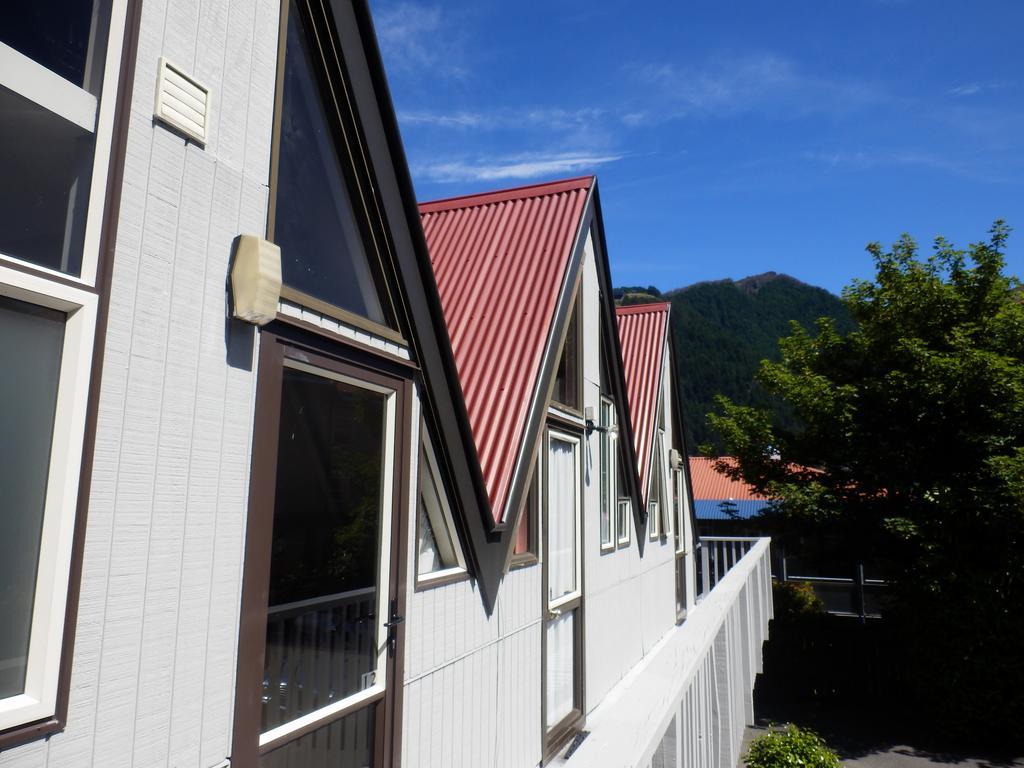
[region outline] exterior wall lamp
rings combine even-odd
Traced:
[[[282,282],[280,246],[254,235],[240,235],[237,239],[231,274],[232,308],[233,317],[258,326],[266,325],[276,317]]]
[[[617,423],[609,426],[602,426],[595,423],[594,418],[594,410],[592,406],[585,407],[585,431],[588,438],[593,432],[608,433],[618,435],[618,427]]]

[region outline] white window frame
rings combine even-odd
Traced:
[[[93,293],[0,265],[0,294],[31,304],[63,312],[66,316],[41,534],[24,690],[22,694],[0,700],[0,731],[52,716],[55,712],[62,653],[64,627],[75,525],[98,297]]]
[[[391,388],[286,357],[283,366],[326,379],[342,382],[351,386],[386,395],[381,494],[381,510],[380,565],[378,573],[377,627],[378,651],[373,684],[362,690],[261,733],[258,745],[263,746],[287,737],[298,731],[328,722],[334,714],[372,699],[386,691],[385,680],[382,671],[386,669],[389,644],[383,639],[388,637],[389,605],[393,516],[394,512],[393,492],[395,473],[395,444],[397,424],[397,392]]]
[[[93,351],[95,341],[98,298],[95,292],[103,216],[124,34],[127,0],[112,0],[103,65],[103,82],[99,99],[6,44],[0,43],[0,85],[95,135],[80,275],[69,274],[0,252],[0,294],[66,314],[45,498],[23,693],[0,700],[0,733],[56,715],[71,564]]]
[[[611,399],[602,395],[600,399],[599,410],[600,426],[604,428],[599,434],[601,448],[599,460],[604,459],[607,465],[603,469],[603,474],[599,469],[599,499],[600,503],[599,516],[599,538],[601,552],[615,551],[618,542],[617,533],[617,506],[618,502],[617,485],[617,441],[615,404]],[[605,541],[602,526],[605,515],[608,519],[608,537]],[[605,416],[606,412],[609,417],[606,422]]]
[[[672,498],[670,490],[671,474],[668,451],[665,446],[665,430],[660,428],[657,438],[658,456],[661,463],[661,512],[660,529],[663,535],[671,538],[674,531],[672,508]]]
[[[656,500],[649,500],[647,505],[648,509],[648,523],[649,539],[653,541],[660,538],[660,503]]]
[[[51,269],[0,251],[0,264],[6,261],[28,266],[35,270],[88,286],[96,285],[102,216],[113,132],[113,126],[123,42],[127,0],[112,0],[100,99],[79,87],[8,45],[0,42],[0,84],[43,108],[96,135],[83,246],[81,275],[77,276]]]
[[[677,554],[687,554],[689,545],[688,537],[689,523],[688,509],[689,505],[689,496],[682,468],[672,470],[673,475],[674,495],[676,506],[675,522],[678,539],[676,550]]]
[[[573,445],[574,461],[575,505],[574,516],[575,525],[574,536],[575,540],[574,549],[575,554],[574,561],[575,589],[552,600],[545,596],[549,612],[557,609],[566,603],[576,600],[582,596],[582,534],[581,441],[579,436],[550,429],[547,434],[545,458],[545,475],[548,479],[545,490],[550,486],[550,464],[549,460],[551,443],[555,440]],[[546,538],[542,549],[547,550],[548,542]],[[548,500],[545,496],[545,505]]]
[[[620,509],[624,509],[622,516],[624,523],[623,527],[616,530],[616,539],[617,543],[620,547],[629,545],[631,540],[631,527],[630,522],[632,515],[632,505],[631,500],[627,497],[619,497],[616,503],[616,515],[618,516]]]
[[[465,574],[467,569],[462,547],[460,542],[446,491],[436,461],[436,456],[428,432],[424,426],[422,430],[422,443],[418,471],[425,474],[417,477],[418,488],[417,497],[417,519],[415,559],[416,586],[425,586],[438,581]],[[433,484],[439,504],[438,508],[432,509],[428,504],[426,511],[442,563],[454,561],[455,565],[441,568],[427,573],[419,573],[419,563],[420,541],[423,533],[419,526],[419,508],[423,501],[422,483],[424,479]],[[447,533],[446,541],[442,542],[438,534],[439,530]]]

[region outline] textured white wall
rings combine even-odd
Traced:
[[[255,383],[252,330],[225,333],[225,280],[234,236],[265,231],[279,6],[276,0],[147,0],[143,5],[113,276],[67,726],[61,734],[0,754],[0,765],[65,767],[102,766],[214,766],[229,753],[241,569]],[[210,87],[214,96],[210,140],[203,150],[151,121],[157,64],[162,54]]]
[[[637,532],[631,519],[630,545],[603,553],[600,548],[598,466],[599,456],[598,433],[587,439],[586,451],[594,474],[585,490],[585,541],[584,546],[586,634],[586,710],[592,711],[614,685],[622,679],[675,623],[674,549],[672,537],[651,541],[646,530]],[[586,260],[583,267],[585,404],[598,413],[601,384],[599,286],[592,242],[588,239]],[[666,446],[671,445],[673,435],[671,421],[666,419]],[[644,556],[640,558],[637,546],[638,536],[644,536]],[[662,386],[666,394],[671,393],[671,382],[667,376]]]

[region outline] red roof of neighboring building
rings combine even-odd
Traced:
[[[715,463],[719,459],[699,457],[690,457],[689,462],[694,500],[732,500],[736,501],[751,500],[767,500],[768,497],[757,493],[746,483],[734,480],[715,470]],[[735,466],[735,460],[730,457],[721,457],[728,465]]]
[[[420,204],[420,214],[484,479],[495,521],[504,519],[516,459],[522,447],[531,399],[538,387],[542,360],[587,200],[594,178],[584,177]]]
[[[655,434],[659,386],[662,380],[662,367],[670,307],[670,303],[652,303],[637,305],[621,306],[616,308],[630,414],[633,426],[636,455],[640,470],[641,489],[647,489],[651,466],[650,457]]]

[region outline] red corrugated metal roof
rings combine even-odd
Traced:
[[[420,204],[421,218],[476,446],[495,521],[503,520],[516,459],[522,446],[530,402],[538,385],[542,359],[593,177],[586,177]]]
[[[650,460],[656,425],[656,414],[670,307],[669,303],[646,304],[623,306],[616,308],[631,420],[633,425],[636,454],[640,469],[641,492],[646,492],[650,470]]]
[[[693,497],[695,501],[708,500],[733,500],[737,501],[750,500],[767,500],[766,496],[757,493],[746,483],[734,480],[715,470],[715,462],[719,459],[699,457],[690,457],[689,462],[693,491]],[[721,457],[728,465],[735,466],[735,460],[730,457]]]

